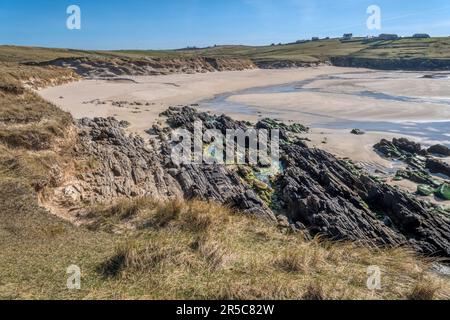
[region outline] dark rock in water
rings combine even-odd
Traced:
[[[438,144],[439,145],[434,145],[430,147],[427,151],[432,154],[434,154],[446,157],[450,156],[450,148],[449,148],[446,146]]]
[[[334,239],[358,241],[369,244],[394,246],[409,244],[419,252],[431,255],[450,256],[450,220],[442,215],[433,215],[423,202],[416,200],[414,196],[374,180],[362,174],[357,174],[350,168],[330,154],[322,150],[305,148],[297,145],[283,147],[286,166],[285,174],[278,181],[281,192],[281,196],[287,211],[294,222],[298,221],[305,225],[313,234],[321,234]],[[390,221],[389,226],[382,221]]]
[[[353,129],[351,132],[351,134],[358,135],[364,135],[365,133],[365,132],[359,129]]]
[[[298,133],[305,133],[309,131],[309,128],[301,124],[296,123],[289,125],[287,125],[279,121],[272,119],[267,118],[260,121],[256,124],[256,129],[265,129],[270,130],[277,129],[282,130],[287,132]]]
[[[160,115],[167,117],[167,123],[174,129],[182,128],[192,132],[194,131],[194,125],[195,121],[201,121],[203,126],[203,130],[208,129],[216,129],[225,134],[227,129],[242,130],[248,130],[247,122],[236,121],[225,115],[218,116],[212,115],[206,112],[199,112],[193,108],[185,106],[181,108],[177,107],[171,107]]]
[[[408,157],[416,155],[423,155],[424,153],[422,150],[421,145],[405,138],[398,139],[394,138],[391,142],[387,140],[383,139],[379,143],[374,146],[375,149],[385,156],[391,158],[401,158],[406,156]]]
[[[420,144],[409,140],[405,138],[400,138],[398,139],[394,138],[392,142],[394,146],[395,146],[402,151],[404,151],[414,155],[415,154],[422,154],[422,148]]]
[[[438,174],[442,174],[448,176],[446,177],[450,177],[450,166],[449,164],[437,159],[432,158],[428,158],[426,162],[426,167],[431,173]]]

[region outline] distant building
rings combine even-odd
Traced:
[[[417,33],[419,34],[415,34],[414,33],[413,38],[431,38],[429,34],[423,34],[425,33],[421,34],[423,33]]]
[[[352,33],[348,33],[343,35],[343,40],[351,40],[353,38],[353,34]]]
[[[318,37],[312,37],[312,41],[318,41],[321,39]]]
[[[383,40],[395,40],[399,38],[399,36],[395,34],[380,34],[378,37],[378,39]]]

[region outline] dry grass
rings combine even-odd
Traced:
[[[425,301],[434,300],[437,296],[439,290],[439,286],[437,284],[428,282],[425,278],[424,280],[417,282],[411,292],[407,297],[410,300],[423,300]]]
[[[34,89],[63,84],[69,82],[79,79],[79,78],[73,70],[69,69],[54,67],[44,67],[23,65],[9,62],[5,62],[0,58],[0,83],[3,83],[1,87],[6,85],[12,85],[18,88],[18,84],[30,88],[34,88]],[[14,90],[14,93],[21,93]],[[1,57],[1,49],[0,51],[0,55]]]
[[[109,257],[96,268],[100,275],[120,284],[131,283],[138,278],[153,284],[145,296],[152,298],[262,299],[411,299],[416,296],[427,296],[427,290],[433,293],[432,298],[449,298],[449,284],[428,273],[430,262],[422,260],[406,249],[372,250],[348,243],[331,243],[317,239],[305,241],[300,234],[288,234],[268,223],[252,217],[241,215],[215,204],[196,201],[186,202],[159,202],[148,199],[128,200],[129,205],[124,205],[124,200],[120,201],[120,208],[133,208],[132,220],[139,226],[146,226],[136,231],[130,231]],[[367,290],[367,267],[378,265],[382,271],[382,291]],[[164,223],[155,223],[160,217]],[[141,224],[148,219],[151,223]],[[127,292],[123,297],[129,297]]]

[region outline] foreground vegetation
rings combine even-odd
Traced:
[[[301,234],[293,234],[287,226],[283,228],[253,217],[245,216],[212,203],[175,201],[162,202],[147,198],[129,199],[117,199],[110,205],[97,205],[87,208],[92,223],[83,227],[77,227],[53,215],[39,205],[46,202],[46,191],[59,185],[64,178],[64,174],[82,161],[74,151],[76,143],[75,127],[69,114],[44,101],[22,84],[32,78],[48,83],[63,81],[69,75],[59,69],[37,69],[23,66],[15,68],[11,63],[2,66],[0,80],[0,299],[212,299],[445,299],[450,297],[450,284],[428,272],[431,262],[418,257],[404,249],[369,249],[347,243],[332,243],[319,239],[307,239]],[[382,290],[372,292],[366,288],[367,266],[376,265],[382,269]],[[68,290],[66,268],[74,263],[82,269],[82,290]],[[130,230],[130,224],[138,227]]]

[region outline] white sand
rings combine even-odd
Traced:
[[[355,96],[350,93],[366,90],[412,96],[422,96],[432,93],[426,97],[450,98],[449,81],[421,79],[421,74],[393,72],[376,72],[367,70],[330,67],[281,70],[254,70],[235,72],[222,72],[199,74],[181,74],[162,76],[132,77],[137,83],[122,81],[83,81],[38,91],[43,97],[71,113],[76,118],[114,116],[120,120],[128,120],[131,124],[129,130],[143,135],[159,119],[158,115],[172,105],[183,105],[195,103],[222,93],[233,92],[248,88],[290,83],[320,76],[335,75],[340,79],[314,81],[305,87],[318,89],[318,92],[298,92],[231,95],[229,101],[254,107],[250,113],[239,107],[231,107],[225,110],[213,110],[217,113],[223,112],[237,119],[255,121],[265,116],[308,124],[316,122],[328,123],[342,119],[365,121],[435,121],[450,120],[450,105],[424,104],[415,104]],[[351,135],[348,130],[314,129],[311,134],[304,135],[312,140],[310,144],[327,150],[342,158],[347,157],[362,163],[389,166],[389,162],[378,156],[371,147],[382,138],[391,139],[396,134],[381,132],[370,132],[362,136]],[[124,101],[145,103],[143,106],[128,106],[121,108],[112,105],[110,101]],[[107,104],[82,103],[95,99],[105,100]]]
[[[288,70],[254,70],[231,72],[220,72],[200,74],[181,74],[162,76],[130,77],[139,83],[105,81],[95,80],[83,81],[45,89],[38,91],[44,98],[59,106],[64,110],[71,112],[74,118],[115,116],[119,119],[129,121],[132,125],[130,130],[141,133],[151,127],[162,111],[166,110],[168,106],[180,104],[184,105],[194,103],[204,99],[211,98],[218,94],[254,87],[282,84],[310,78],[320,75],[339,73],[350,69],[325,67],[321,68],[315,68]],[[83,102],[95,100],[94,99],[119,101],[124,100],[155,104],[149,107],[141,107],[141,113],[134,113],[138,110],[113,107],[111,104],[103,105],[83,104]]]

